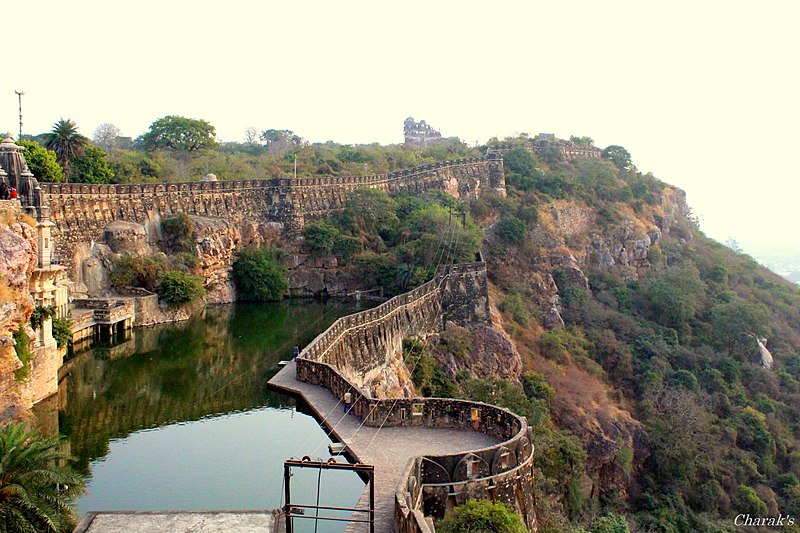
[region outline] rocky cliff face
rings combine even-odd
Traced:
[[[17,356],[13,334],[21,327],[27,328],[30,337],[34,335],[27,324],[34,306],[28,290],[28,279],[36,264],[36,244],[34,228],[25,223],[15,221],[10,224],[0,227],[0,311],[0,422],[12,418],[20,418],[25,415],[30,404],[24,385],[15,381],[14,372],[23,365]]]
[[[569,430],[581,438],[587,452],[585,489],[593,495],[612,489],[625,496],[631,481],[631,468],[636,468],[649,454],[647,435],[641,425],[624,406],[617,402],[607,384],[568,357],[560,362],[543,357],[538,340],[541,332],[565,326],[561,314],[564,299],[573,297],[575,289],[589,290],[587,270],[612,271],[625,280],[638,280],[649,274],[651,251],[660,247],[663,236],[671,233],[680,243],[692,238],[685,221],[689,212],[683,191],[666,186],[657,202],[642,205],[636,211],[624,203],[589,205],[573,199],[558,199],[538,206],[538,221],[529,226],[525,242],[515,247],[506,245],[497,232],[497,224],[489,224],[486,233],[486,244],[490,277],[499,289],[494,293],[496,306],[513,292],[537,312],[538,322],[513,335],[513,351],[518,352],[525,368],[543,374],[556,391],[552,416],[559,427]],[[503,375],[494,364],[478,365],[485,372]],[[515,357],[505,356],[502,361],[511,361],[509,368],[517,366]],[[627,464],[620,457],[630,457]],[[445,360],[445,368],[453,365]]]

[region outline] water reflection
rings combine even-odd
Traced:
[[[79,467],[92,475],[88,493],[79,503],[81,511],[116,509],[265,509],[279,506],[282,462],[291,455],[304,455],[317,446],[316,456],[327,457],[324,432],[290,397],[267,390],[266,383],[280,360],[290,358],[294,344],[305,345],[338,317],[355,311],[352,305],[308,302],[213,307],[187,323],[135,330],[131,338],[116,345],[97,345],[76,355],[65,366],[58,397],[41,406],[37,413],[44,427],[54,425],[53,409],[58,408],[58,430],[66,435]],[[325,480],[337,489],[327,505],[353,505],[364,487],[356,477]],[[298,478],[298,495],[313,490]],[[311,484],[316,495],[316,478]]]

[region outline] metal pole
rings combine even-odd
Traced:
[[[293,533],[293,520],[291,516],[290,495],[290,479],[291,475],[290,470],[290,466],[285,464],[284,467],[284,475],[285,497],[285,504],[284,509],[286,521],[286,533]]]
[[[375,505],[375,488],[374,490],[375,481],[374,477],[375,475],[373,470],[370,475],[370,481],[369,479],[370,487],[370,509],[369,513],[370,519],[370,533],[375,533],[375,511],[374,513]]]
[[[26,93],[22,92],[24,91],[19,91],[15,90],[15,92],[18,96],[19,104],[19,140],[23,139],[22,138],[22,125],[23,127],[22,117],[21,96]]]

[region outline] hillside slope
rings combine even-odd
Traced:
[[[732,531],[734,515],[771,516],[800,513],[800,425],[800,289],[752,261],[703,236],[692,220],[682,192],[638,171],[627,160],[540,161],[522,147],[505,155],[509,197],[472,202],[472,213],[486,230],[484,245],[505,330],[509,331],[526,369],[544,377],[554,392],[550,405],[551,429],[579,437],[585,452],[584,475],[570,486],[549,482],[560,473],[550,471],[552,450],[563,456],[563,449],[546,439],[539,448],[543,531],[563,531],[603,513],[627,513],[633,531]]]

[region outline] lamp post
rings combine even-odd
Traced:
[[[19,106],[19,139],[21,142],[22,138],[22,114],[21,97],[25,94],[24,91],[15,90],[15,94],[19,95],[18,96]]]

